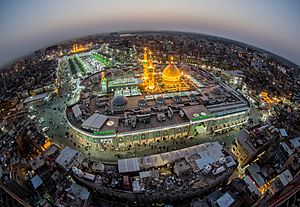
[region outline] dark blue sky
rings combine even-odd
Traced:
[[[294,0],[170,0],[154,0],[148,1],[138,0],[46,0],[0,0],[0,65],[27,53],[55,43],[61,41],[90,34],[126,30],[171,30],[197,32],[216,35],[244,42],[268,50],[286,58],[300,65],[300,0]]]

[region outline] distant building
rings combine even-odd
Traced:
[[[262,72],[266,70],[266,64],[263,59],[259,58],[255,58],[257,59],[253,59],[251,62],[251,66],[258,72]]]
[[[226,78],[227,78],[230,85],[235,87],[241,89],[244,82],[246,78],[246,76],[242,73],[244,72],[237,70],[233,70],[235,71],[224,71],[224,74]]]

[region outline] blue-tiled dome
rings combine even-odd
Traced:
[[[127,105],[128,101],[127,97],[123,96],[117,96],[113,98],[112,101],[112,105],[115,107],[123,107]]]

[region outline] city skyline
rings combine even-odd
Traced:
[[[43,1],[36,2],[32,1],[21,2],[11,1],[1,2],[1,14],[0,23],[1,27],[0,52],[1,66],[25,54],[54,44],[63,41],[83,36],[100,33],[135,30],[166,30],[194,32],[219,36],[239,41],[267,50],[285,58],[299,65],[300,61],[300,44],[297,39],[300,35],[300,27],[297,21],[300,17],[298,10],[300,3],[294,0],[286,1],[233,1],[195,1],[191,0],[187,2],[177,1],[167,1],[161,2],[157,1],[145,2],[133,0],[124,2],[119,0],[107,1],[92,1],[87,4],[80,0],[70,3],[66,1],[53,1],[49,2]]]
[[[16,32],[2,36],[2,45],[7,45],[7,51],[0,46],[4,54],[21,54],[23,49],[28,50],[34,47],[45,47],[1,68],[0,95],[0,179],[0,206],[37,206],[96,206],[100,203],[106,206],[199,206],[235,206],[239,207],[291,205],[299,207],[300,201],[296,199],[300,191],[300,67],[258,48],[242,44],[239,38],[218,38],[219,34],[205,35],[204,31],[189,31],[188,28],[197,28],[198,23],[187,20],[184,14],[178,17],[172,7],[165,5],[166,17],[159,22],[159,16],[163,16],[161,8],[144,19],[138,18],[143,16],[139,9],[127,13],[128,18],[113,24],[103,12],[103,19],[107,26],[95,27],[99,20],[97,11],[92,25],[90,18],[94,12],[77,11],[62,5],[66,11],[72,10],[74,15],[66,18],[67,12],[61,16],[55,8],[51,8],[52,14],[31,5],[26,5],[33,11],[31,19],[19,18],[11,22],[21,22]],[[208,21],[214,27],[237,33],[237,24],[226,28],[224,20],[214,24],[203,17],[203,24]],[[255,24],[248,23],[248,34],[255,36]],[[124,17],[128,8],[140,8],[128,5],[117,17]],[[52,47],[45,46],[56,38],[60,41]],[[153,6],[144,8],[146,17]],[[277,41],[278,45],[287,45],[288,41]],[[165,24],[169,27],[159,28],[155,26]],[[119,28],[115,33],[108,28]],[[38,12],[42,18],[33,18]],[[85,32],[98,35],[86,36]],[[112,17],[117,12],[112,8]],[[41,26],[29,27],[32,23]],[[136,21],[129,24],[130,18]],[[148,29],[152,24],[155,29]],[[182,14],[187,11],[183,7]],[[195,14],[196,20],[201,18]],[[99,30],[106,31],[100,34]]]

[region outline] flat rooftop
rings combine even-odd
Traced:
[[[72,124],[81,129],[95,134],[95,132],[101,134],[100,131],[108,131],[114,133],[123,133],[154,128],[158,128],[181,124],[188,124],[193,121],[204,120],[212,117],[241,112],[249,109],[248,102],[238,93],[224,83],[220,83],[211,75],[207,72],[199,68],[198,70],[192,70],[189,75],[185,77],[184,82],[191,90],[186,90],[181,92],[167,91],[160,92],[159,90],[154,93],[150,94],[144,89],[140,82],[140,78],[133,77],[140,77],[140,71],[136,70],[135,74],[131,74],[127,82],[133,83],[134,90],[139,89],[140,95],[131,95],[126,91],[130,90],[130,86],[119,84],[121,78],[127,80],[122,73],[120,77],[107,77],[108,83],[111,81],[117,87],[110,91],[105,92],[101,91],[101,86],[98,78],[92,75],[84,80],[81,84],[84,88],[78,103],[77,103],[83,115],[80,120],[76,119],[74,114],[70,108],[67,109],[67,117]],[[101,119],[101,126],[87,127],[83,127],[85,122],[95,113],[102,115],[106,119]],[[116,90],[123,91],[123,94],[129,94],[126,98],[120,99],[125,103],[120,107],[116,107],[113,103]],[[139,105],[142,98],[147,105]],[[162,96],[163,102],[158,102]]]
[[[186,116],[189,120],[190,121],[195,121],[197,119],[201,119],[201,118],[205,119],[205,118],[210,116],[210,112],[208,110],[204,105],[200,104],[199,105],[189,106],[182,107],[182,109]]]

